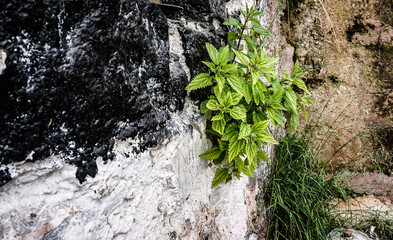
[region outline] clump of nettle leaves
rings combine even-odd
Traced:
[[[206,133],[212,136],[213,147],[199,156],[205,159],[209,159],[222,167],[217,170],[212,183],[212,188],[223,182],[227,183],[234,177],[239,179],[242,173],[247,176],[253,177],[254,170],[259,165],[261,160],[268,161],[267,154],[262,150],[262,146],[271,143],[277,145],[277,141],[272,137],[268,125],[287,127],[292,131],[296,130],[299,119],[298,107],[300,108],[305,118],[307,118],[305,107],[312,103],[309,92],[303,80],[299,78],[306,73],[299,71],[299,62],[295,63],[291,74],[286,73],[280,78],[275,67],[278,58],[270,58],[265,49],[270,39],[274,38],[267,29],[263,28],[257,18],[263,14],[252,7],[240,11],[244,19],[240,22],[232,17],[223,23],[236,30],[228,33],[228,45],[217,50],[213,45],[207,43],[206,47],[212,62],[202,62],[210,69],[209,73],[201,73],[193,78],[185,90],[194,90],[211,86],[212,94],[208,100],[202,102],[200,106],[201,113],[207,114],[208,118]],[[286,125],[282,116],[285,115]]]

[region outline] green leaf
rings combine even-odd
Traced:
[[[211,119],[211,121],[216,121],[225,119],[224,118],[224,114],[221,112],[218,113],[218,114]]]
[[[251,133],[251,128],[250,124],[247,124],[243,122],[240,127],[240,130],[238,138],[242,138],[246,140],[248,139]]]
[[[224,86],[221,92],[220,91],[218,86],[215,86],[213,89],[214,92],[220,105],[224,105],[225,100],[229,91],[229,87],[225,85]]]
[[[194,90],[206,87],[212,85],[212,83],[211,79],[207,73],[201,73],[194,77],[194,79],[190,82],[186,88],[187,91]]]
[[[244,97],[246,93],[244,86],[244,80],[241,78],[235,75],[229,75],[227,78],[227,80],[230,86],[238,93],[242,94]]]
[[[225,151],[228,147],[228,143],[220,140],[221,139],[218,139],[219,147],[221,151]]]
[[[219,158],[219,156],[220,156],[222,152],[218,147],[215,147],[211,149],[204,153],[200,155],[198,155],[202,158],[207,159],[211,159],[213,160]]]
[[[286,111],[287,109],[282,106],[283,105],[278,104],[274,103],[276,104],[272,104],[270,105],[273,109],[282,110]]]
[[[206,134],[214,137],[219,138],[223,135],[221,134],[220,134],[214,131],[210,130],[206,130],[205,132]]]
[[[266,133],[262,133],[264,134],[258,134],[257,138],[260,142],[261,140],[264,145],[265,145],[269,143],[278,144],[278,143],[273,137]]]
[[[235,106],[231,109],[229,113],[230,113],[230,114],[233,118],[238,120],[245,119],[247,117],[246,112],[246,110],[243,105],[238,105],[236,106]]]
[[[235,157],[239,155],[239,154],[243,149],[245,144],[245,140],[243,139],[234,139],[229,142],[228,155],[228,161],[231,162]]]
[[[262,121],[257,123],[252,126],[252,132],[256,133],[257,134],[262,134],[264,132],[268,125],[270,121],[268,120],[264,120],[266,121]]]
[[[220,168],[222,169],[218,169],[213,179],[211,188],[214,188],[215,187],[222,182],[228,177],[228,169],[224,168]]]
[[[217,81],[218,89],[219,87],[219,92],[221,93],[225,85],[225,81],[226,82],[224,77],[222,75],[218,74],[215,75],[215,80]]]
[[[239,170],[240,168],[240,171],[243,169],[245,164],[244,164],[243,160],[239,157],[235,157],[234,159],[235,163],[238,168]]]
[[[271,97],[270,103],[273,104],[275,103],[278,104],[281,102],[284,92],[285,92],[283,87],[280,87]]]
[[[246,102],[247,102],[249,105],[252,100],[253,93],[252,88],[252,83],[247,83],[243,86],[245,86],[245,94],[244,94]]]
[[[216,65],[219,65],[219,60],[218,58],[219,54],[217,50],[212,44],[206,43],[206,48],[211,59]]]
[[[300,98],[303,103],[305,103],[306,106],[309,106],[310,104],[314,106],[316,106],[314,104],[310,99],[311,96],[305,96]]]
[[[292,69],[292,75],[296,77],[299,70],[299,62],[297,59]]]
[[[264,15],[265,13],[259,11],[255,11],[252,15],[254,17],[261,16],[259,15]]]
[[[203,114],[209,111],[209,110],[206,105],[208,101],[209,100],[207,100],[203,101],[200,105],[200,109],[202,114]]]
[[[285,92],[284,99],[287,104],[288,104],[290,109],[288,109],[288,111],[293,112],[297,111],[297,107],[296,94],[292,89],[286,89]]]
[[[231,93],[232,97],[232,105],[237,105],[240,101],[242,99],[242,95],[238,93],[233,92]]]
[[[303,115],[306,121],[307,121],[307,114],[305,108],[306,107],[302,104],[300,103],[297,105],[299,105]]]
[[[231,73],[233,74],[237,72],[237,65],[233,64],[227,64],[222,67],[222,72],[227,73]]]
[[[255,23],[260,25],[261,24],[259,20],[253,17],[249,17],[251,18],[249,19]]]
[[[274,39],[274,36],[271,35],[269,31],[258,24],[254,24],[252,28],[253,28],[254,31],[262,35],[263,36],[268,37],[266,38]]]
[[[216,65],[214,63],[210,62],[201,61],[205,64],[205,65],[209,67],[211,71],[215,73],[216,71]]]
[[[243,26],[238,20],[233,18],[229,18],[228,20],[223,23],[223,25],[227,25],[232,26],[242,27]]]
[[[229,58],[229,47],[228,45],[224,47],[225,48],[220,49],[218,59],[220,65],[223,65],[227,63]]]
[[[226,97],[224,101],[224,107],[229,108],[232,104],[233,106],[232,101],[232,96],[231,92],[228,91]]]
[[[304,82],[304,81],[299,78],[295,78],[293,82],[295,85],[307,93],[309,93],[309,92]]]
[[[253,40],[248,37],[250,36],[244,35],[243,36],[243,37],[246,42],[248,46],[251,51],[255,51],[253,50],[256,49],[256,45],[254,41]]]
[[[221,140],[226,141],[230,141],[238,138],[238,134],[239,134],[237,126],[235,123],[231,123],[225,130],[225,132],[222,137]]]
[[[267,152],[262,151],[264,150],[259,150],[257,154],[257,158],[262,160],[266,162],[268,162],[268,157],[266,153]]]
[[[285,125],[283,120],[282,117],[280,110],[277,110],[270,107],[268,107],[267,110],[268,115],[270,120],[271,120],[272,125],[275,126],[276,124],[277,123],[283,127],[285,128]]]
[[[258,80],[258,82],[254,85],[252,85],[253,94],[255,103],[258,105],[260,101],[264,103],[265,101],[264,91],[266,91],[266,86],[262,82]]]
[[[254,141],[250,141],[246,144],[246,148],[245,148],[247,156],[249,160],[253,161],[254,158],[257,157],[257,150],[258,152],[257,146]]]
[[[252,71],[251,72],[251,76],[253,85],[255,85],[258,81],[259,83],[260,74],[258,72]]]
[[[212,124],[212,129],[217,132],[221,134],[225,134],[224,133],[226,122],[223,118],[222,120],[213,121]]]
[[[208,101],[206,105],[207,108],[211,110],[220,110],[221,108],[220,104],[217,101],[217,100],[212,99]]]
[[[232,50],[240,61],[245,65],[247,66],[249,64],[249,60],[247,56],[241,52],[238,51],[234,49],[232,49]]]
[[[241,37],[235,32],[228,32],[228,41],[239,39]]]
[[[256,123],[261,122],[267,120],[267,118],[266,113],[263,112],[259,110],[257,110],[253,115],[253,122]]]
[[[250,170],[248,166],[244,166],[242,169],[242,171],[246,176],[253,177],[252,171]]]

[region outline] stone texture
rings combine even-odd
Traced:
[[[226,28],[218,24],[229,15],[237,16],[246,3],[234,0],[174,1],[161,1],[183,7],[184,12],[174,12],[144,0],[118,1],[22,1],[14,0],[0,3],[0,47],[7,55],[0,78],[5,87],[0,89],[0,171],[2,188],[0,192],[0,238],[6,239],[259,239],[263,212],[258,212],[260,195],[267,175],[266,163],[257,169],[253,179],[244,177],[211,190],[210,185],[216,169],[198,156],[211,146],[204,133],[205,126],[204,119],[199,115],[198,102],[207,92],[194,92],[188,99],[184,88],[194,75],[204,70],[200,61],[208,59],[203,45],[207,40],[217,46],[224,45]],[[248,5],[254,4],[265,10],[267,2],[247,0]],[[273,147],[265,148],[269,156],[273,156]]]

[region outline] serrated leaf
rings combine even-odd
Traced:
[[[286,89],[285,92],[284,99],[287,104],[288,104],[290,109],[288,109],[289,111],[294,112],[296,111],[297,104],[296,97],[296,93],[291,89]]]
[[[204,153],[200,155],[198,155],[202,158],[207,159],[211,159],[213,160],[219,158],[219,156],[220,156],[222,152],[218,147],[215,147],[211,149]]]
[[[227,81],[232,88],[238,93],[242,94],[244,97],[245,93],[246,95],[244,85],[244,80],[241,78],[235,75],[230,75],[227,77]]]
[[[239,120],[244,119],[247,117],[246,112],[246,110],[243,105],[236,105],[238,106],[234,106],[229,112],[231,116],[235,119]]]
[[[292,69],[292,75],[296,77],[299,70],[299,62],[297,59]]]
[[[267,152],[262,151],[264,150],[259,150],[257,154],[257,158],[262,160],[266,162],[268,162],[268,157],[266,153]]]
[[[274,103],[276,104],[272,104],[269,106],[273,108],[274,109],[287,111],[285,110],[288,110],[281,105],[279,104]]]
[[[225,85],[226,80],[225,79],[222,75],[218,74],[215,75],[215,80],[217,81],[217,85],[219,89],[220,94],[221,93]]]
[[[201,102],[200,107],[201,113],[203,114],[209,111],[209,110],[206,105],[208,101],[209,100],[204,100],[206,101]]]
[[[218,114],[213,117],[212,117],[211,121],[216,121],[224,119],[224,114],[221,112],[218,113]]]
[[[209,62],[203,61],[201,62],[203,63],[208,67],[209,67],[210,70],[215,73],[216,71],[216,66],[213,62]]]
[[[236,165],[241,172],[242,170],[243,169],[245,164],[244,164],[243,160],[239,157],[235,157],[234,160],[236,164]]]
[[[257,146],[254,141],[250,141],[246,144],[246,148],[245,148],[247,156],[249,160],[253,161],[257,155],[257,150],[258,152]]]
[[[235,157],[239,155],[239,154],[243,149],[245,144],[245,140],[243,139],[234,139],[229,142],[228,155],[227,154],[228,160],[230,163]]]
[[[249,60],[247,56],[241,52],[238,51],[234,49],[232,49],[232,50],[240,61],[245,65],[247,66],[249,64]]]
[[[218,101],[220,105],[224,105],[225,100],[227,96],[227,94],[229,91],[229,87],[225,85],[224,86],[221,92],[219,91],[219,87],[217,86],[214,87],[213,90]]]
[[[253,95],[255,103],[258,105],[260,101],[261,102],[264,103],[265,101],[264,91],[266,91],[266,87],[262,82],[258,80],[258,82],[254,85],[252,85]]]
[[[265,144],[269,143],[278,144],[278,143],[273,137],[266,133],[262,133],[264,134],[259,134],[258,136],[259,140],[263,142]]]
[[[222,137],[221,140],[226,141],[230,141],[238,138],[238,134],[239,134],[237,126],[235,123],[231,123],[225,130],[225,132]]]
[[[306,106],[309,106],[310,104],[314,106],[315,106],[313,102],[309,99],[311,96],[304,96],[306,97],[302,97],[300,98],[303,103],[305,103]]]
[[[223,25],[234,26],[241,27],[243,26],[238,20],[233,18],[229,18],[228,20],[223,23]]]
[[[257,161],[251,161],[249,165],[249,168],[251,172],[254,172],[257,164]]]
[[[254,85],[259,81],[260,75],[260,74],[254,71],[251,71],[251,77],[253,85]]]
[[[304,81],[299,78],[294,78],[293,83],[298,87],[307,93],[309,93],[309,92],[304,82]]]
[[[270,32],[269,31],[258,24],[254,24],[252,28],[253,28],[254,31],[262,35],[263,36],[268,37],[266,38],[274,39],[274,36],[270,34]]]
[[[206,87],[212,85],[212,83],[211,79],[207,73],[201,73],[194,77],[194,79],[190,82],[186,88],[187,92],[188,91],[194,90]]]
[[[224,47],[225,48],[220,49],[218,59],[220,65],[223,65],[227,63],[229,58],[229,47],[228,45]]]
[[[221,139],[218,139],[219,147],[221,151],[225,151],[228,147],[228,143],[220,140]]]
[[[252,128],[252,132],[256,133],[257,134],[262,134],[264,132],[268,125],[270,121],[268,120],[264,120],[266,121],[262,121],[255,124],[253,124]]]
[[[205,133],[208,135],[219,138],[223,135],[221,134],[220,134],[214,131],[210,130],[206,130]]]
[[[283,120],[282,117],[280,110],[277,110],[270,107],[268,107],[267,110],[268,115],[270,120],[271,120],[272,125],[275,126],[276,124],[277,123],[283,127],[285,128],[285,125]]]
[[[283,87],[280,87],[271,97],[270,103],[273,104],[275,103],[278,104],[281,102],[284,92],[285,92]]]
[[[233,74],[237,72],[237,65],[233,64],[227,64],[222,67],[222,72],[227,73],[231,73]]]
[[[215,187],[226,179],[228,175],[228,169],[224,168],[220,168],[222,169],[218,169],[213,179],[211,188],[214,188]]]
[[[244,94],[246,102],[247,102],[249,105],[252,100],[253,96],[252,87],[252,83],[247,83],[244,85],[245,89],[245,94]]]
[[[232,95],[230,91],[228,91],[226,97],[224,101],[224,107],[229,108],[232,104],[233,106],[232,101]]]
[[[233,92],[231,93],[232,97],[232,105],[237,105],[240,101],[242,99],[242,95],[238,93]]]
[[[250,170],[248,166],[244,166],[242,169],[243,174],[247,175],[245,176],[253,177],[252,171]]]
[[[250,124],[247,124],[243,122],[240,127],[240,130],[238,138],[242,138],[246,140],[248,139],[251,133],[251,128]]]
[[[206,48],[210,57],[211,60],[217,65],[219,65],[219,60],[218,58],[219,54],[217,50],[212,44],[206,43]]]
[[[212,121],[212,129],[217,132],[221,134],[225,134],[224,133],[226,122],[223,118],[222,120]]]
[[[253,115],[253,122],[256,123],[261,122],[267,120],[267,116],[266,113],[265,113],[261,111],[257,110]]]
[[[217,100],[212,99],[208,101],[206,105],[206,107],[210,110],[220,110],[221,108],[220,104],[217,101]]]

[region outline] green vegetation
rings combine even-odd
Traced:
[[[202,102],[200,106],[201,112],[208,116],[208,129],[206,133],[212,137],[213,145],[212,149],[199,156],[203,158],[212,160],[214,164],[222,166],[215,174],[212,185],[214,187],[223,182],[227,183],[234,177],[239,179],[242,174],[252,177],[254,170],[261,160],[268,161],[267,155],[261,148],[269,143],[278,144],[269,131],[268,125],[287,127],[292,131],[296,130],[299,120],[299,107],[306,119],[305,107],[312,103],[310,99],[310,94],[303,80],[299,79],[306,73],[300,71],[298,61],[294,66],[291,74],[286,73],[280,78],[275,67],[277,58],[269,57],[265,49],[270,39],[274,38],[267,29],[263,28],[257,18],[264,13],[247,7],[241,11],[243,21],[232,18],[222,23],[231,27],[235,31],[230,31],[228,35],[228,45],[217,50],[213,45],[207,43],[206,47],[212,62],[202,62],[209,67],[210,72],[196,75],[185,90],[194,90],[211,86],[213,94],[207,100]],[[286,124],[284,119],[283,114],[286,118]]]
[[[333,219],[330,213],[330,202],[333,197],[338,197],[346,199],[346,194],[344,189],[339,184],[337,177],[325,178],[324,173],[318,166],[320,165],[317,160],[309,149],[311,142],[311,136],[305,135],[298,137],[292,135],[284,138],[276,150],[276,158],[272,165],[268,189],[265,195],[265,199],[268,206],[268,214],[269,220],[268,226],[267,239],[326,239],[327,234],[333,229]]]

